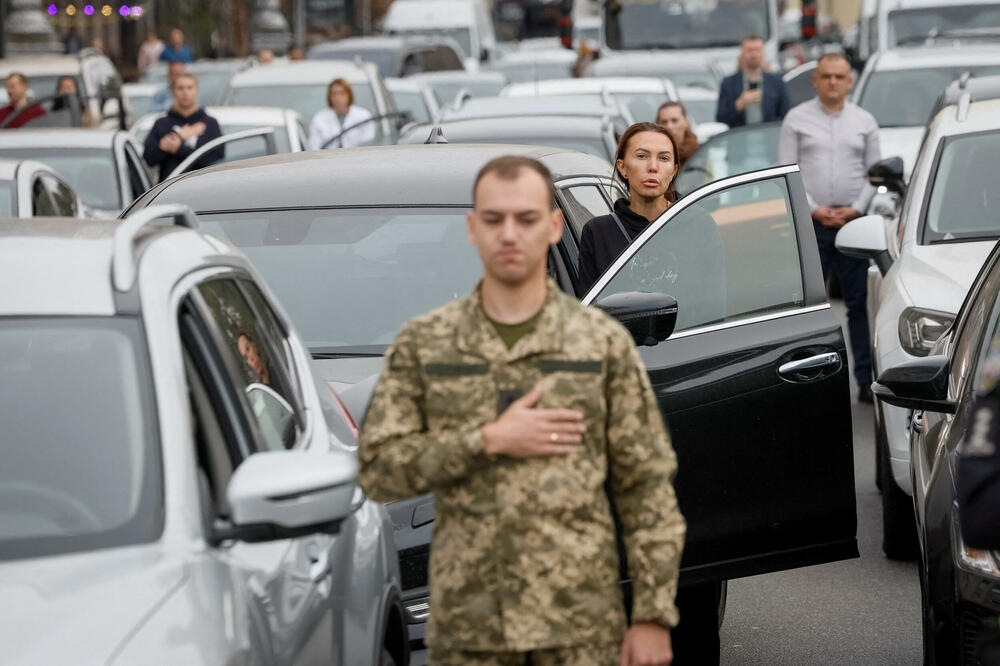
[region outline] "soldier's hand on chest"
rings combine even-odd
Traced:
[[[584,416],[580,411],[567,409],[541,409],[534,407],[542,396],[541,385],[536,385],[530,392],[513,402],[499,417],[496,421],[482,428],[483,443],[487,454],[524,458],[538,456],[568,454],[582,441],[582,435],[585,431]]]

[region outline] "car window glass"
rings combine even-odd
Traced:
[[[578,239],[584,226],[591,218],[610,214],[611,208],[607,200],[596,185],[581,185],[562,189],[563,196],[567,210],[565,212],[566,220]]]
[[[132,198],[136,198],[145,192],[146,188],[146,184],[137,157],[130,146],[126,146],[125,149],[127,171]]]
[[[276,359],[266,331],[257,319],[254,311],[233,280],[221,279],[203,283],[197,288],[204,300],[210,317],[218,333],[219,354],[231,369],[233,384],[242,394],[249,405],[249,411],[259,429],[258,446],[260,450],[280,450],[292,447],[297,439],[299,419],[294,410],[295,401],[287,377],[282,371],[280,360]]]
[[[937,169],[926,210],[923,231],[923,241],[928,243],[943,242],[965,238],[993,238],[1000,235],[1000,171],[995,166],[1000,163],[1000,131],[952,138],[946,141]]]
[[[713,324],[734,321],[800,306],[803,302],[803,287],[794,220],[784,176],[743,184],[733,185],[692,202],[663,225],[632,254],[599,293],[596,301],[613,294],[628,292],[659,292],[675,297],[678,303],[677,331]]]
[[[59,216],[70,217],[75,217],[78,212],[74,193],[65,184],[54,178],[46,174],[41,177],[52,199],[55,214]]]
[[[34,216],[53,216],[57,215],[53,202],[47,189],[43,183],[40,177],[36,177],[32,186],[32,207]]]
[[[952,358],[950,384],[953,388],[959,388],[963,379],[970,375],[970,369],[975,366],[985,329],[990,328],[986,322],[993,309],[1000,283],[1000,272],[994,268],[986,276],[971,302],[967,304],[962,314],[963,322],[961,329],[957,331],[957,337],[952,348]]]
[[[714,137],[707,142],[684,164],[677,176],[675,186],[680,194],[688,194],[705,184],[731,176],[778,165],[778,145],[781,123],[770,123],[749,128],[731,131]]]
[[[269,141],[269,137],[265,135],[259,135],[231,141],[224,143],[225,154],[220,163],[226,163],[238,160],[265,156],[271,154]]]
[[[0,217],[15,217],[17,212],[14,208],[14,190],[10,182],[4,182],[0,181]]]

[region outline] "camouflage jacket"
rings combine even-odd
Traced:
[[[603,484],[610,464],[614,498],[623,526],[630,575],[634,583],[633,619],[673,626],[679,621],[674,599],[685,528],[672,485],[677,464],[649,380],[631,337],[622,326],[598,310],[583,306],[549,281],[547,298],[534,329],[508,350],[480,306],[480,290],[406,323],[387,353],[385,365],[364,420],[360,439],[361,485],[370,498],[387,501],[434,492],[436,514],[430,565],[431,609],[427,644],[442,649],[516,651],[620,641],[624,635],[625,623],[613,522]],[[479,428],[497,419],[501,391],[527,392],[539,381],[542,385],[541,408],[575,408],[584,412],[587,429],[581,445],[569,455],[519,459],[485,454]]]

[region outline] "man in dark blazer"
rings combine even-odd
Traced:
[[[765,72],[763,68],[765,63],[764,41],[760,36],[750,35],[742,40],[738,72],[723,79],[720,89],[716,114],[716,121],[735,127],[751,124],[782,120],[789,109],[790,104],[786,88],[780,76]]]

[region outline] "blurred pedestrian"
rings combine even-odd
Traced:
[[[299,61],[304,60],[305,56],[303,48],[299,44],[295,44],[290,47],[288,54],[289,61]]]
[[[313,116],[309,130],[309,150],[329,148],[349,148],[365,144],[375,139],[375,127],[372,115],[368,110],[354,104],[354,94],[349,82],[342,78],[336,78],[328,85],[327,98],[328,108],[320,110]]]
[[[64,53],[72,55],[79,53],[82,48],[82,41],[77,30],[76,26],[71,26],[63,42],[64,49]]]
[[[672,658],[670,629],[679,619],[673,602],[685,529],[672,484],[677,464],[649,379],[631,336],[622,326],[597,309],[584,307],[546,276],[546,259],[551,246],[561,238],[564,224],[548,169],[531,158],[507,155],[484,165],[473,186],[474,209],[467,214],[467,232],[483,263],[483,277],[471,295],[406,323],[390,348],[362,427],[358,451],[361,487],[370,498],[384,502],[434,492],[435,524],[430,554],[430,611],[427,635],[431,663],[446,666],[532,664],[536,666],[669,664]],[[627,629],[621,590],[614,524],[604,486],[608,479],[621,521],[633,585],[632,626]]]
[[[145,39],[139,49],[137,61],[137,65],[140,76],[146,72],[148,68],[160,60],[160,56],[164,49],[164,44],[155,31],[150,30],[147,34]]]
[[[698,149],[698,138],[690,128],[690,122],[683,104],[678,101],[669,101],[662,104],[657,111],[656,124],[666,129],[670,132],[678,151],[677,158],[678,167],[682,167],[686,162]]]
[[[867,176],[868,169],[881,159],[877,123],[871,114],[847,99],[852,81],[850,64],[843,53],[829,53],[820,57],[812,79],[818,96],[798,105],[789,112],[782,125],[779,142],[779,164],[795,163],[799,165],[813,219],[824,275],[835,269],[841,285],[848,314],[848,326],[854,360],[854,374],[859,387],[859,401],[872,402],[870,345],[866,301],[868,260],[846,256],[835,248],[834,241],[838,230],[847,223],[865,213],[874,193]]]
[[[739,58],[739,71],[722,80],[717,104],[716,121],[735,127],[779,120],[783,119],[789,109],[790,103],[786,87],[780,76],[764,71],[766,61],[763,38],[756,35],[749,35],[742,40]]]
[[[32,120],[46,114],[45,109],[39,104],[33,104],[29,97],[30,83],[28,77],[19,72],[13,72],[6,77],[5,86],[9,104],[0,109],[0,128],[11,129],[23,126]]]
[[[257,54],[258,64],[265,65],[273,63],[275,58],[273,51],[266,49],[261,49]]]
[[[176,77],[186,71],[186,63],[179,61],[168,62],[166,71],[167,80],[163,87],[156,92],[153,96],[150,108],[151,112],[167,112],[173,103],[172,83]]]
[[[170,31],[170,43],[163,48],[159,56],[160,62],[181,62],[186,63],[193,62],[194,58],[190,49],[185,43],[185,37],[183,32],[179,28],[175,28]]]
[[[66,96],[57,98],[53,101],[52,108],[53,112],[69,108],[71,101],[70,96],[75,96],[76,102],[80,111],[82,126],[90,128],[97,126],[86,100],[80,93],[76,78],[71,75],[63,75],[58,78],[56,87],[55,94]]]
[[[166,179],[172,171],[194,151],[206,143],[223,135],[216,119],[208,115],[198,104],[198,81],[194,73],[182,72],[171,81],[173,104],[165,116],[156,121],[145,140],[143,157],[151,167],[159,167],[160,182]],[[206,167],[224,158],[224,146],[219,146],[203,154],[193,165],[194,169]]]

